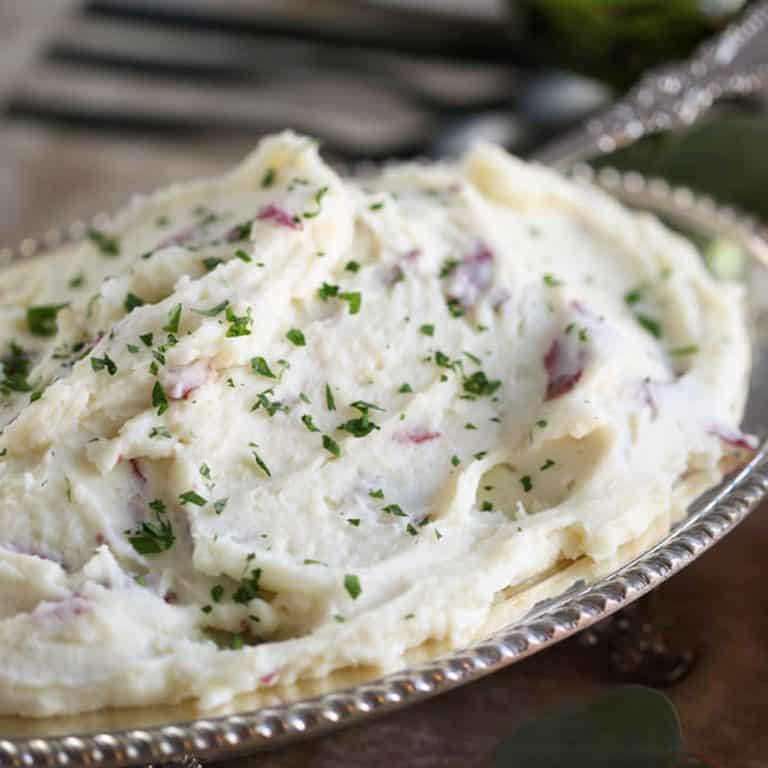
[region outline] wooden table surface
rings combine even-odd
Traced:
[[[735,532],[661,589],[660,610],[673,642],[698,650],[699,662],[682,682],[664,690],[680,712],[686,747],[730,768],[756,768],[768,764],[768,611],[765,558],[768,551],[768,509],[758,510]],[[310,766],[314,768],[471,766],[490,765],[489,758],[496,746],[522,722],[587,701],[616,685],[601,648],[588,648],[576,638],[478,682],[387,717],[282,750],[239,760],[239,765],[272,767]],[[35,125],[0,123],[0,246],[118,205],[133,193],[147,191],[171,180],[191,178],[224,169],[247,151],[249,142],[202,137],[185,141],[108,137],[41,128]],[[65,4],[35,2],[9,3],[0,9],[0,89],[8,87],[47,25],[56,22],[50,11]]]

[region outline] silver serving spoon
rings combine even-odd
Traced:
[[[587,158],[612,152],[652,133],[688,126],[694,122],[721,97],[750,94],[768,86],[768,1],[758,3],[714,39],[703,44],[690,59],[651,71],[620,100],[594,116],[584,124],[534,152],[532,160],[564,169]]]

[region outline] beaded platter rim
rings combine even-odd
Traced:
[[[467,647],[368,682],[299,701],[227,715],[137,729],[26,739],[0,739],[0,768],[75,768],[83,766],[106,768],[173,761],[192,755],[200,759],[217,759],[273,748],[407,706],[474,680],[523,659],[586,628],[636,600],[694,560],[734,528],[768,495],[768,441],[742,470],[722,483],[703,503],[694,502],[694,509],[680,525],[648,550],[616,570],[586,586],[580,582],[560,595],[537,604],[524,618]],[[597,171],[579,164],[570,173],[577,181],[593,183],[632,206],[675,217],[695,229],[732,236],[757,260],[768,265],[768,230],[751,217],[684,187],[607,167]],[[40,240],[26,239],[15,249],[0,249],[0,267],[17,258],[30,257],[83,237],[88,225],[78,221],[65,230],[49,230]],[[103,214],[92,219],[96,227],[106,220]]]

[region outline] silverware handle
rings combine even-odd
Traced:
[[[548,144],[533,155],[535,161],[559,167],[567,167],[592,156],[606,154],[630,144],[647,135],[692,124],[722,96],[752,93],[768,85],[768,0],[758,3],[711,41],[704,43],[689,60],[650,71],[620,100],[596,115],[583,125]]]

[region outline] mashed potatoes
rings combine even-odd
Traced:
[[[0,426],[0,712],[42,715],[197,698],[212,705],[237,693],[359,664],[396,665],[406,650],[430,639],[467,643],[482,624],[500,590],[541,574],[563,559],[606,560],[657,523],[678,518],[693,495],[718,479],[722,455],[751,445],[739,430],[750,357],[739,289],[712,281],[691,246],[648,216],[632,214],[601,194],[485,146],[455,164],[394,166],[371,178],[343,180],[320,160],[313,141],[285,133],[265,140],[241,166],[221,178],[171,188],[135,202],[79,245],[5,271],[0,288]]]

